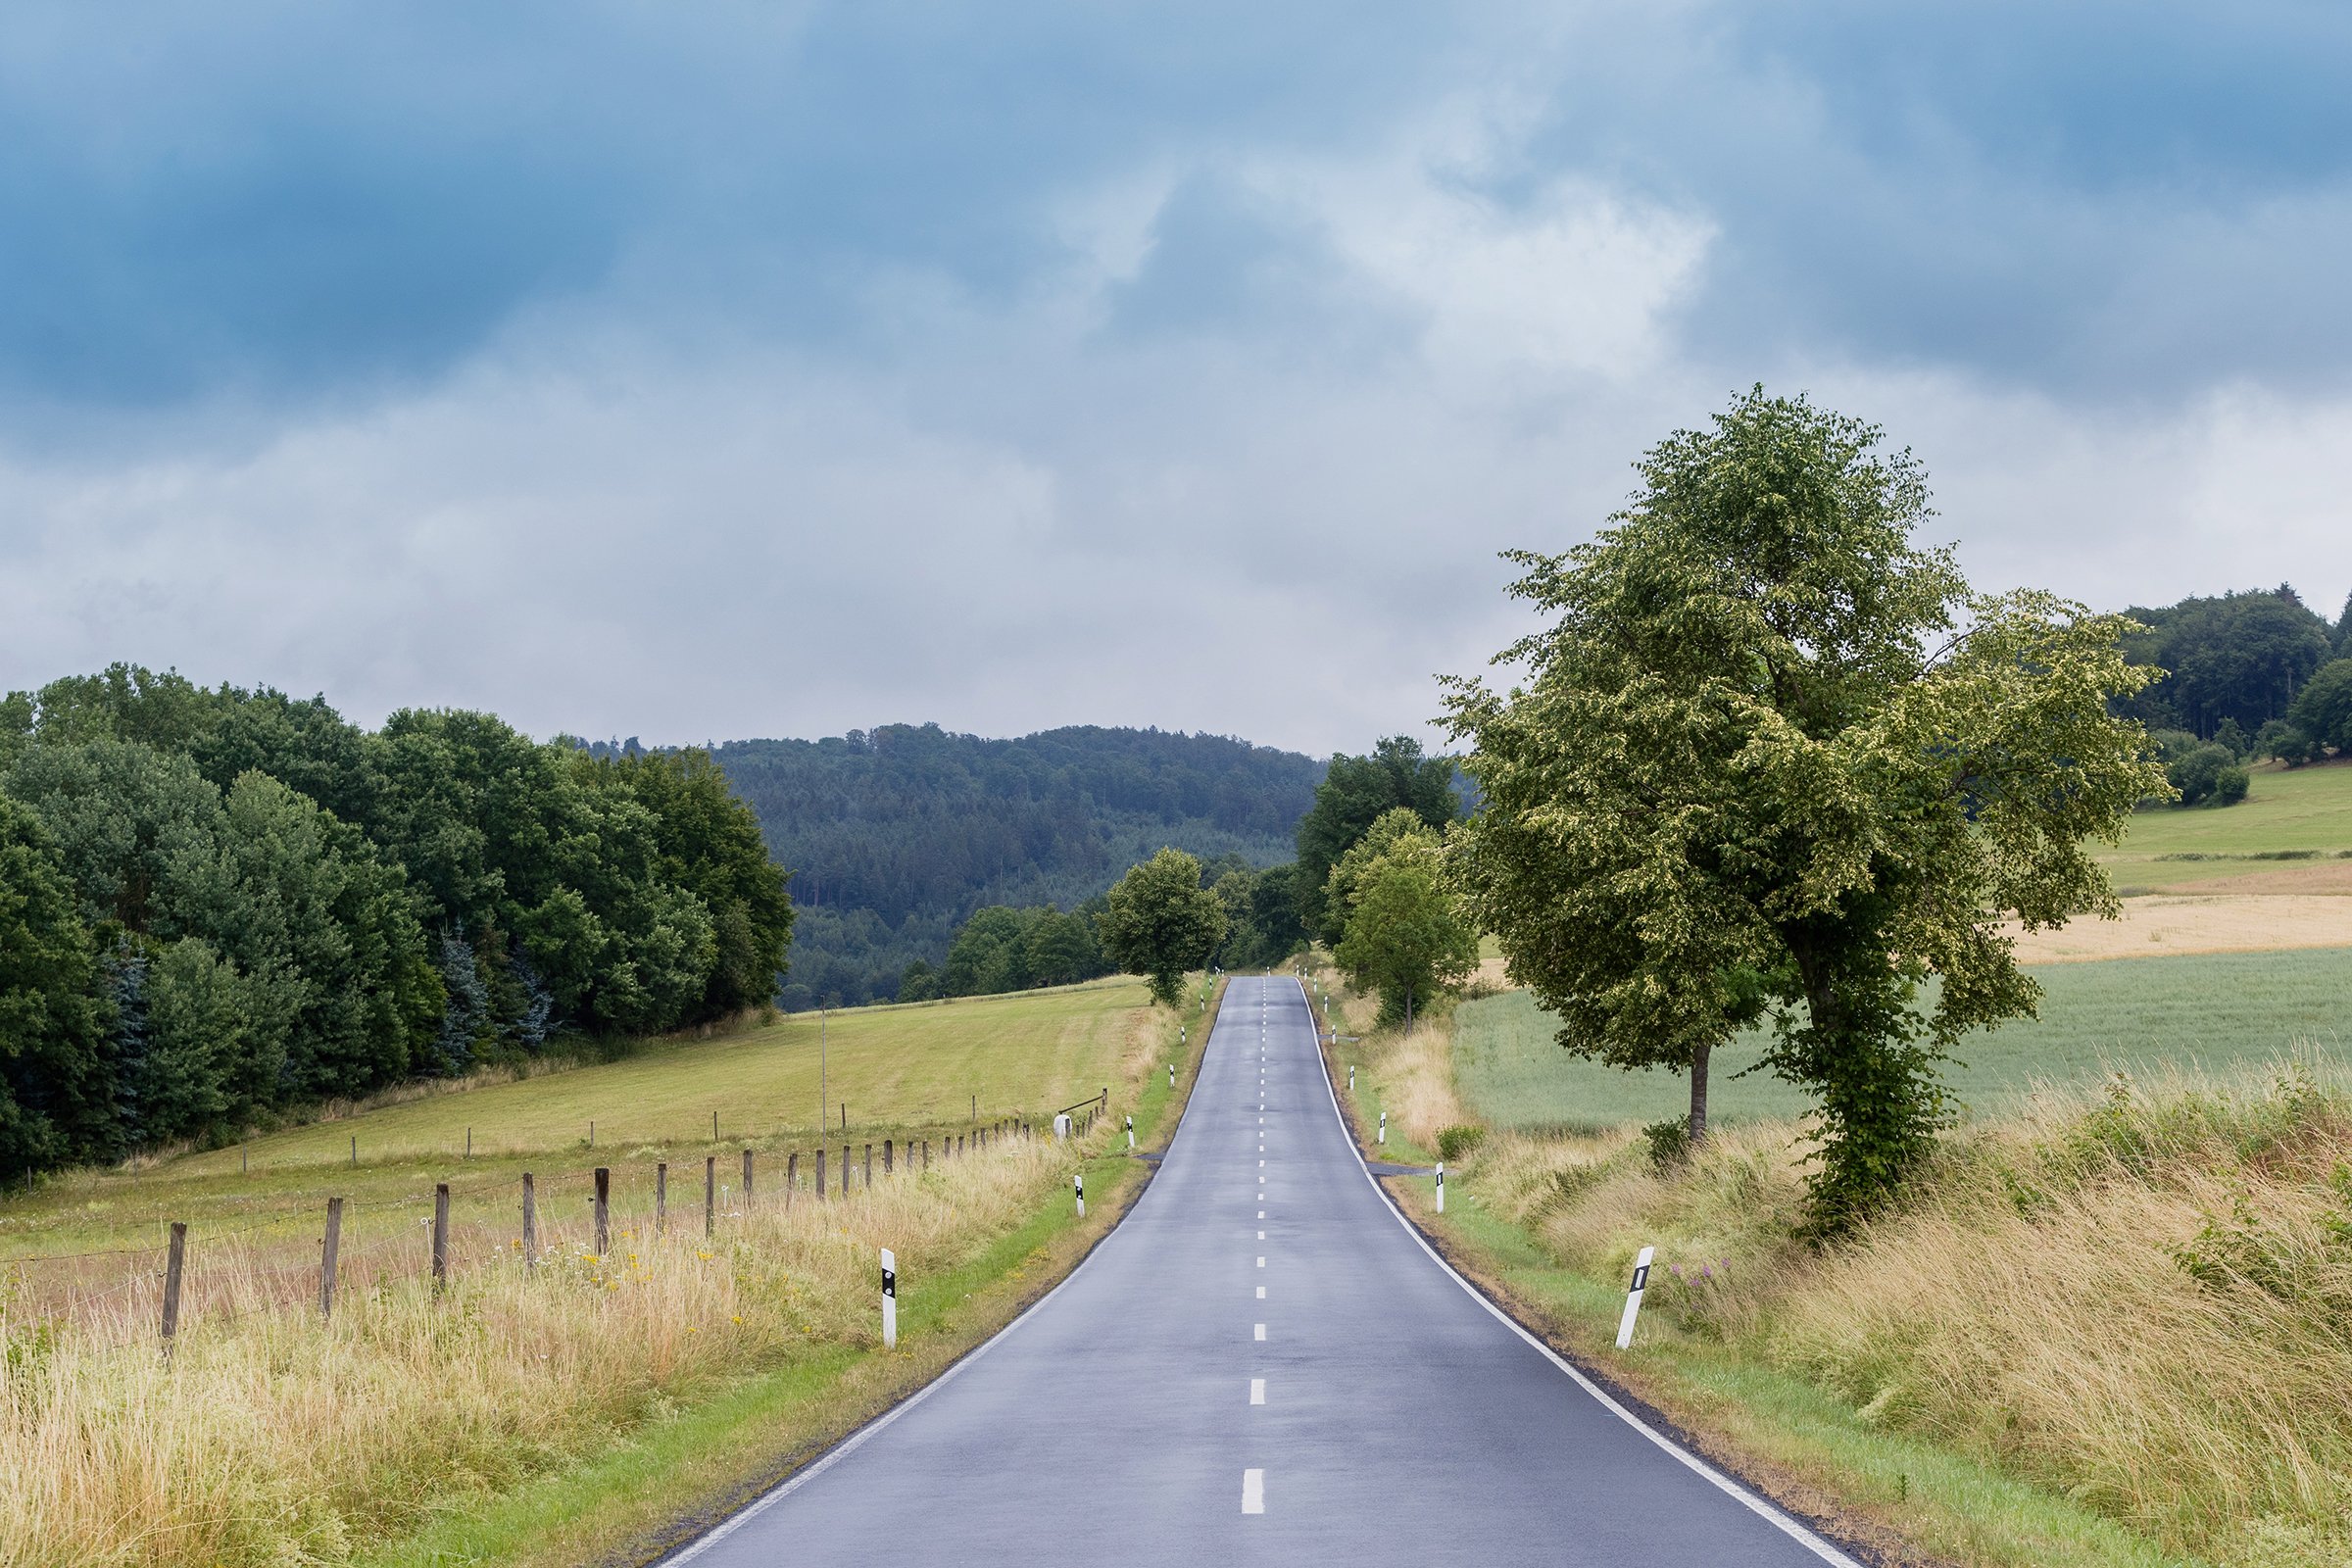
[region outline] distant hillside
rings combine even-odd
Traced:
[[[759,815],[771,853],[793,873],[792,894],[799,908],[786,1003],[799,1007],[835,994],[847,1004],[889,997],[909,959],[941,963],[959,921],[984,904],[1074,906],[1105,889],[1132,864],[1169,843],[1205,858],[1234,853],[1257,866],[1291,859],[1295,827],[1311,804],[1324,765],[1309,758],[1220,736],[1078,726],[1004,741],[948,733],[936,725],[897,725],[816,741],[768,740],[723,743],[714,756],[735,788]]]

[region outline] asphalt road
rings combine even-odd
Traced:
[[[1751,1494],[1639,1426],[1474,1295],[1403,1224],[1369,1179],[1337,1114],[1301,992],[1289,979],[1233,979],[1184,1120],[1160,1171],[1124,1221],[1060,1288],[943,1379],[670,1560],[703,1568],[876,1562],[1073,1564],[1435,1562],[1802,1565],[1850,1561]]]

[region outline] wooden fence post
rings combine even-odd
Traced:
[[[438,1293],[446,1288],[448,1265],[449,1203],[450,1200],[448,1184],[436,1184],[431,1240],[431,1273],[434,1291]]]
[[[927,1138],[921,1141],[921,1169],[928,1170],[930,1163],[930,1156],[929,1142]]]
[[[871,1143],[863,1145],[864,1157],[863,1182],[865,1189],[870,1192],[872,1186],[873,1164],[873,1151]]]
[[[604,1258],[610,1251],[609,1215],[610,1186],[611,1173],[608,1167],[596,1167],[593,1172],[594,1251],[599,1259]]]
[[[842,1154],[840,1174],[840,1195],[846,1200],[850,1191],[851,1159],[851,1147],[845,1143]]]
[[[753,1196],[754,1186],[754,1152],[747,1147],[742,1152],[742,1192],[747,1208]]]
[[[344,1200],[341,1197],[329,1198],[322,1247],[319,1286],[319,1305],[322,1318],[331,1316],[337,1276],[340,1231]]]
[[[536,1228],[534,1177],[530,1172],[524,1172],[521,1177],[522,1195],[522,1234],[521,1245],[527,1269],[535,1269],[539,1248]]]
[[[813,1189],[817,1200],[820,1203],[826,1200],[826,1173],[825,1152],[821,1145],[816,1151],[814,1156],[814,1180]]]
[[[715,1212],[715,1156],[708,1156],[706,1162],[706,1239],[714,1238]]]
[[[666,1162],[657,1162],[656,1230],[658,1236],[665,1233],[666,1223]]]
[[[472,1142],[470,1125],[466,1130],[466,1152],[465,1156],[468,1161],[470,1158]]]
[[[797,1187],[798,1152],[795,1151],[788,1153],[785,1200],[787,1212],[789,1212]]]
[[[356,1144],[357,1144],[356,1135],[352,1135],[350,1142],[350,1165],[356,1169],[358,1165]]]
[[[162,1307],[161,1333],[165,1353],[170,1354],[176,1330],[183,1274],[185,1241],[187,1228],[185,1222],[172,1222],[170,1226],[169,1250]]]
[[[884,1152],[883,1169],[886,1177],[892,1174],[894,1168],[893,1159],[893,1141],[887,1137],[884,1144]]]

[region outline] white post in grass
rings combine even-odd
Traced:
[[[1355,1066],[1351,1063],[1348,1069],[1348,1091],[1352,1094],[1355,1088]]]
[[[1385,1148],[1387,1115],[1385,1108],[1380,1114],[1377,1143]]]
[[[1176,1085],[1176,1066],[1172,1061],[1168,1066],[1169,1087],[1171,1091]]]
[[[1441,1214],[1445,1212],[1445,1174],[1442,1160],[1436,1164],[1435,1176],[1436,1211]]]
[[[881,1271],[883,1339],[886,1349],[895,1348],[897,1338],[897,1319],[895,1254],[891,1250],[885,1249],[880,1251]]]
[[[1127,1115],[1125,1119],[1125,1128],[1129,1152],[1133,1152],[1136,1146],[1133,1126],[1132,1115]]]
[[[1637,1317],[1654,1253],[1654,1247],[1644,1246],[1639,1250],[1615,1346],[1621,1350],[1629,1348],[1634,1334]]]
[[[1083,1185],[1083,1173],[1073,1175],[1077,1217],[1083,1219],[1086,1215],[1086,1205]]]
[[[1057,1142],[1066,1142],[1071,1135],[1071,1117],[1065,1113],[1056,1113],[1054,1123],[1054,1132]]]

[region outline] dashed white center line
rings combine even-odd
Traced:
[[[1263,1286],[1258,1286],[1255,1292],[1256,1298],[1262,1299],[1266,1298],[1266,1288]]]
[[[1258,1342],[1266,1341],[1266,1325],[1261,1322],[1253,1325],[1254,1329],[1253,1339]]]
[[[1265,1267],[1265,1258],[1262,1254],[1256,1257],[1255,1263],[1257,1268],[1262,1269]]]
[[[1249,1468],[1244,1471],[1241,1512],[1245,1514],[1262,1514],[1264,1510],[1264,1472],[1262,1468]]]
[[[1250,1403],[1254,1406],[1261,1406],[1265,1404],[1265,1378],[1254,1378],[1250,1380]]]

